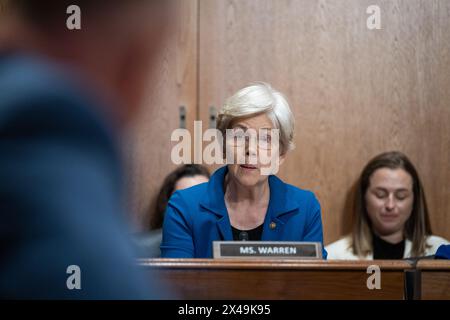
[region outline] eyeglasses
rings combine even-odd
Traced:
[[[248,144],[251,145],[251,144],[255,145],[260,149],[269,150],[279,141],[272,141],[272,136],[271,131],[276,129],[268,130],[270,129],[260,129],[258,134],[255,129],[245,129],[238,127],[230,129],[226,130],[226,142],[234,147],[244,147]]]

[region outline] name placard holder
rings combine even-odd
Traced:
[[[291,259],[314,260],[322,260],[322,244],[319,242],[286,242],[264,241],[213,241],[213,257],[223,259],[231,258],[250,259]]]

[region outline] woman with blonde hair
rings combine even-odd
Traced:
[[[330,259],[344,259],[348,260],[359,259],[399,259],[432,255],[436,252],[437,248],[448,241],[440,237],[432,235],[428,209],[424,190],[417,171],[410,160],[403,154],[399,152],[387,152],[377,156],[368,163],[364,169],[357,184],[353,210],[354,222],[352,234],[327,246]]]

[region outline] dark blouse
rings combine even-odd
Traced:
[[[232,226],[233,240],[236,241],[260,241],[262,237],[263,228],[263,224],[251,230],[241,230],[237,229]]]
[[[373,259],[403,259],[405,246],[405,240],[403,240],[397,244],[393,244],[385,241],[379,237],[373,234]]]

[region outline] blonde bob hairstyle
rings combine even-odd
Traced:
[[[226,129],[231,129],[234,124],[242,119],[249,118],[263,114],[266,114],[272,122],[275,128],[279,130],[280,142],[280,154],[285,154],[289,151],[294,149],[294,134],[295,120],[288,103],[285,97],[279,92],[275,90],[268,84],[260,82],[249,85],[242,89],[226,100],[224,105],[219,112],[217,119],[217,128],[226,137]]]

